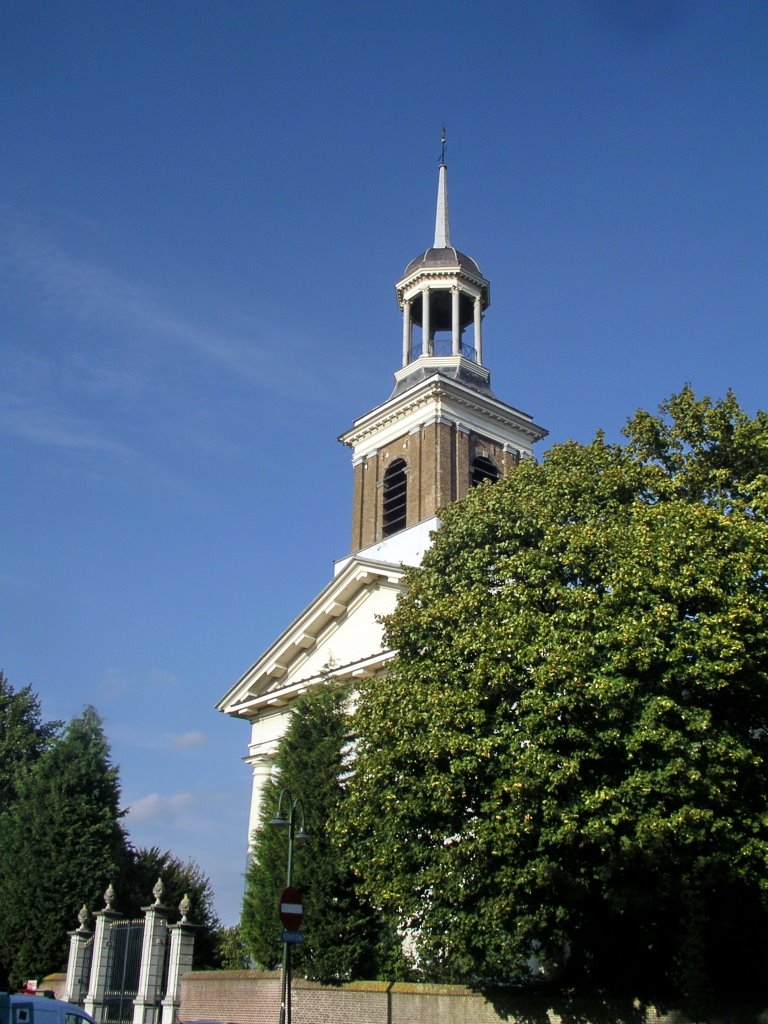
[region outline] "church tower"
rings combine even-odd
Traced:
[[[216,704],[218,711],[249,721],[251,732],[246,762],[253,772],[249,836],[259,824],[261,799],[294,700],[313,688],[337,680],[357,680],[382,673],[395,652],[384,647],[381,617],[390,613],[404,590],[404,565],[418,565],[439,522],[439,509],[465,496],[471,486],[503,476],[521,460],[532,457],[532,445],[547,434],[529,415],[495,398],[483,359],[483,316],[490,304],[490,286],[475,261],[452,246],[449,225],[446,164],[440,160],[434,244],[410,262],[396,285],[396,299],[402,315],[402,357],[390,398],[360,418],[339,439],[351,449],[354,474],[351,553],[335,563],[333,579]]]
[[[452,246],[450,237],[446,163],[440,162],[434,244],[410,262],[396,285],[397,302],[402,314],[402,361],[390,399],[357,420],[339,440],[351,447],[354,471],[354,493],[352,517],[352,552],[368,549],[403,531],[428,521],[432,529],[438,509],[465,496],[472,485],[503,476],[523,458],[532,457],[531,445],[547,434],[530,416],[497,400],[490,389],[490,373],[483,363],[483,317],[490,304],[490,285],[474,260]]]

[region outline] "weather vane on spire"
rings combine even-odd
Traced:
[[[446,135],[446,128],[444,124],[442,125],[441,144],[441,154],[440,163],[445,164]]]

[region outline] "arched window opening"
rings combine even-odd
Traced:
[[[405,528],[407,511],[407,469],[406,462],[402,459],[397,459],[389,466],[384,475],[383,486],[383,536],[387,537]]]
[[[500,475],[499,471],[495,464],[488,458],[484,456],[478,456],[473,459],[472,466],[471,486],[474,487],[486,480],[493,482],[498,480]]]

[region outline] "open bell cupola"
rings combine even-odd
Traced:
[[[483,314],[490,304],[490,286],[474,260],[451,245],[447,189],[447,165],[440,162],[434,245],[409,263],[396,287],[397,300],[403,315],[402,367],[409,373],[399,375],[400,380],[408,379],[412,372],[438,367],[457,368],[464,359],[482,368],[482,326]],[[465,340],[465,331],[472,327],[471,344]]]

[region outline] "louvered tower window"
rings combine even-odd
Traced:
[[[479,456],[473,459],[472,468],[471,486],[476,486],[486,480],[493,482],[497,481],[500,475],[499,471],[493,462],[485,456]]]
[[[397,459],[389,466],[384,475],[383,486],[383,536],[387,537],[405,528],[406,524],[407,502],[407,471],[406,462],[402,459]]]

